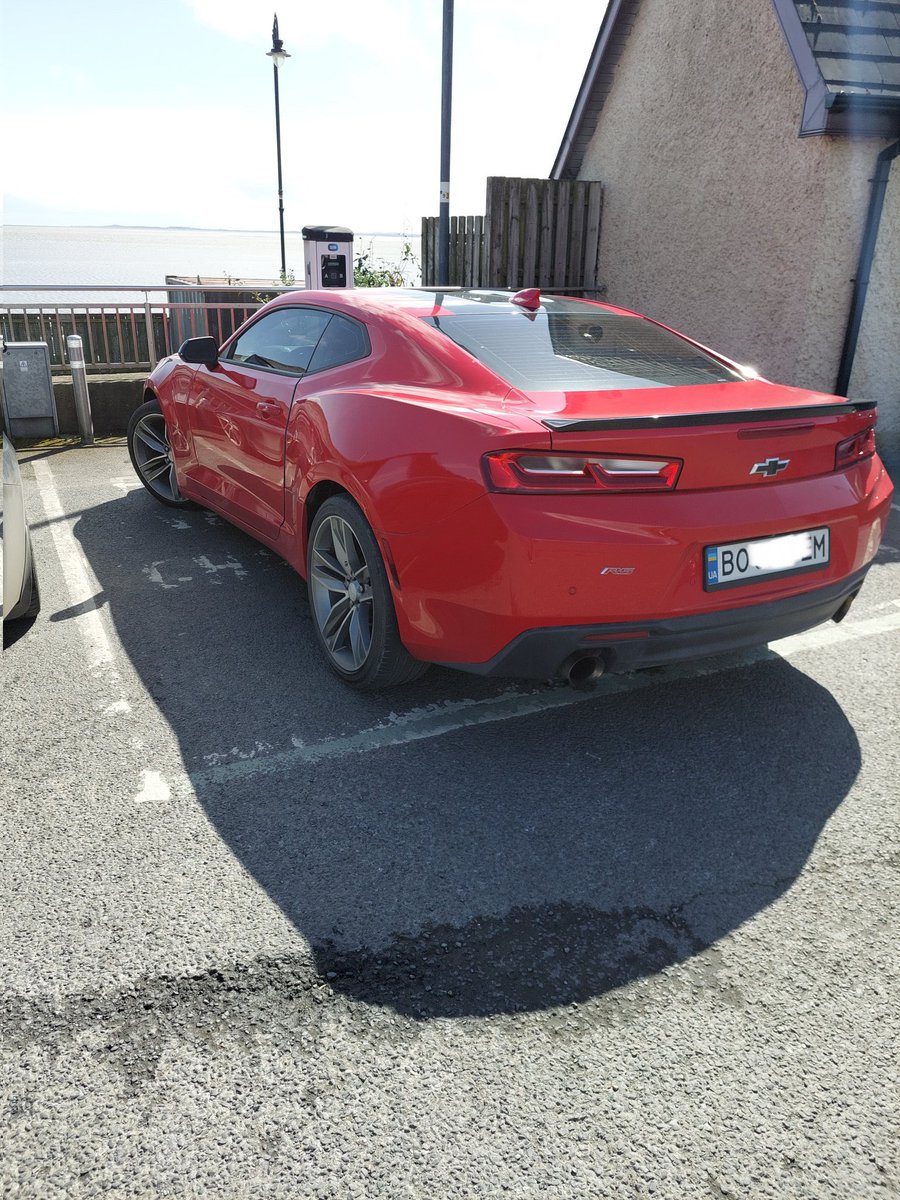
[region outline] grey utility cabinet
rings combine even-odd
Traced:
[[[2,367],[3,385],[0,391],[2,397],[4,426],[11,437],[36,438],[53,437],[58,434],[59,426],[52,381],[48,345],[43,342],[4,342],[2,349]]]

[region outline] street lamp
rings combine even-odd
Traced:
[[[287,274],[286,267],[283,198],[281,151],[280,122],[279,90],[278,69],[290,55],[284,50],[282,41],[279,37],[277,14],[274,14],[274,21],[272,33],[272,49],[266,53],[273,61],[275,109],[276,141],[278,181],[278,197],[281,261],[281,278],[284,283]]]
[[[441,286],[449,286],[449,245],[450,233],[449,194],[451,139],[452,78],[454,0],[443,0],[442,71],[440,169],[440,184],[438,238],[437,284]]]

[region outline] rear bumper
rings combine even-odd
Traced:
[[[690,642],[682,657],[715,652],[732,624],[749,626],[743,640],[723,642],[727,646],[764,642],[829,619],[828,597],[849,595],[876,553],[889,513],[893,488],[877,457],[841,473],[761,487],[736,487],[715,492],[556,497],[486,494],[439,526],[418,534],[390,537],[390,550],[400,578],[395,595],[400,636],[410,653],[424,661],[462,665],[486,673],[534,674],[533,668],[519,668],[511,649],[535,637],[550,637],[579,649],[581,636],[624,635],[619,640],[658,641],[683,631]],[[732,590],[704,591],[704,547],[826,526],[830,529],[830,562],[819,571],[748,583]],[[653,661],[669,661],[674,655],[650,658],[650,649],[609,645],[609,656],[618,671]],[[795,624],[756,627],[762,613],[801,613]],[[825,600],[822,615],[801,616],[819,596]],[[540,656],[545,672],[555,653]],[[548,669],[552,675],[564,653]]]
[[[439,664],[481,675],[524,678],[552,678],[567,660],[583,656],[600,657],[606,670],[620,673],[733,651],[770,642],[806,630],[835,617],[841,618],[864,581],[868,566],[839,582],[801,594],[760,604],[647,622],[604,624],[535,629],[519,635],[490,660],[482,663],[447,662]]]

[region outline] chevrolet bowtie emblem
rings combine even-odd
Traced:
[[[750,471],[750,475],[761,475],[768,478],[773,477],[788,467],[790,460],[783,460],[776,457],[772,457],[762,462],[755,464]]]

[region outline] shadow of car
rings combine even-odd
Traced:
[[[304,939],[295,952],[256,960],[270,984],[298,993],[320,980],[345,997],[421,1020],[532,1011],[577,1003],[700,957],[698,979],[715,975],[715,957],[704,953],[790,891],[832,815],[850,791],[860,769],[860,744],[838,701],[816,681],[779,658],[692,678],[669,679],[664,670],[642,691],[593,700],[519,719],[473,726],[390,750],[329,756],[328,745],[357,731],[401,720],[384,698],[350,691],[320,671],[316,648],[305,635],[312,618],[296,573],[246,535],[200,510],[167,514],[133,493],[83,511],[73,529],[101,587],[119,641],[177,743],[193,793],[218,837]],[[489,702],[500,695],[496,682],[437,668],[410,686],[406,701],[416,711]],[[258,755],[275,765],[256,773],[228,769]],[[320,759],[291,753],[298,747],[322,748]]]

